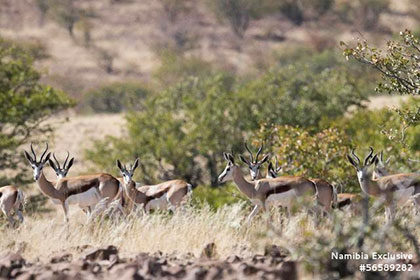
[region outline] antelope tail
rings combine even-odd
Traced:
[[[188,183],[187,186],[187,193],[188,199],[191,199],[192,195],[193,189],[192,185]]]
[[[23,192],[19,189],[17,193],[17,196],[14,207],[21,211],[23,210],[26,203],[26,198]]]
[[[333,195],[332,208],[335,209],[338,207],[338,199],[337,188],[334,186],[332,186],[333,191]]]

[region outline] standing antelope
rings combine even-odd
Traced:
[[[373,173],[371,169],[372,164],[377,161],[377,155],[373,155],[373,148],[370,146],[370,152],[365,158],[363,164],[352,149],[351,155],[347,155],[348,160],[356,170],[359,184],[363,192],[372,197],[379,198],[385,202],[386,217],[388,222],[393,222],[395,211],[395,205],[402,205],[414,195],[420,193],[420,173],[409,173],[390,175],[382,177],[376,179],[372,179]],[[419,208],[420,205],[420,199],[418,196],[414,196],[414,201]]]
[[[255,206],[254,208],[248,217],[248,222],[260,211],[275,205],[287,206],[290,214],[290,208],[296,201],[298,197],[313,196],[317,194],[315,184],[307,179],[302,177],[290,176],[283,176],[272,179],[262,179],[254,182],[250,182],[245,179],[241,171],[239,166],[235,164],[233,155],[228,153],[223,153],[224,157],[227,162],[227,164],[224,170],[219,176],[219,182],[225,182],[229,180],[233,180],[237,186],[239,190],[247,196]]]
[[[23,192],[16,187],[12,185],[8,185],[6,186],[0,187],[0,207],[3,213],[8,220],[10,226],[13,226],[15,222],[12,216],[12,209],[18,216],[19,222],[22,223],[24,219],[21,211],[22,211],[24,203],[24,196]]]
[[[125,192],[129,199],[136,204],[143,204],[144,209],[148,213],[152,210],[166,210],[168,209],[174,211],[177,206],[181,205],[187,195],[191,195],[192,189],[192,185],[182,180],[171,180],[155,185],[148,185],[136,188],[136,182],[132,179],[135,170],[138,166],[139,161],[137,158],[133,164],[129,169],[118,160],[117,161],[117,165],[123,177],[123,184]]]
[[[322,179],[314,178],[316,179],[308,179],[315,184],[318,194],[317,198],[322,208],[326,213],[330,213],[333,207],[337,202],[337,195],[336,190],[331,184],[326,181]],[[277,158],[276,156],[276,164],[275,168],[270,160],[267,173],[267,178],[277,178],[278,174],[283,168],[283,166],[279,166]]]
[[[54,168],[59,177],[57,182],[52,182],[47,180],[43,172],[43,168],[50,157],[51,152],[47,154],[48,148],[48,143],[38,162],[32,145],[31,143],[31,150],[33,157],[25,150],[25,156],[31,165],[33,172],[34,179],[37,183],[42,193],[47,196],[50,197],[55,204],[61,204],[65,215],[65,222],[68,222],[68,208],[70,204],[77,204],[80,208],[88,210],[91,207],[95,206],[100,200],[107,198],[109,202],[115,198],[117,198],[120,191],[119,181],[110,174],[103,173],[74,177],[63,177],[62,173],[58,172],[60,168],[54,165],[53,161],[50,161],[51,166]],[[65,175],[66,175],[73,162],[73,157],[65,168]]]
[[[360,194],[348,193],[341,193],[337,195],[337,208],[340,209],[349,208],[351,212],[356,213],[360,213],[362,196]],[[385,161],[383,157],[383,152],[381,151],[379,155],[376,159],[374,169],[372,175],[372,179],[376,180],[377,179],[389,175],[386,165],[390,162],[390,157]]]

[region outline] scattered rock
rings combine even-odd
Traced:
[[[212,242],[212,243],[207,244],[202,251],[201,255],[199,256],[202,258],[206,258],[211,259],[216,257],[217,256],[216,245],[216,244]]]
[[[118,256],[118,251],[116,247],[111,245],[106,248],[104,248],[94,249],[87,253],[83,258],[85,260],[91,261],[108,260],[114,260],[110,257],[114,256]]]

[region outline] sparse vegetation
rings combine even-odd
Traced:
[[[1,170],[11,169],[20,171],[14,173],[14,178],[6,178],[3,174],[0,178],[1,183],[13,181],[14,182],[21,182],[27,178],[26,166],[22,161],[22,157],[16,154],[16,149],[21,145],[26,143],[35,137],[42,138],[41,136],[49,133],[51,127],[41,123],[55,113],[72,105],[71,100],[62,92],[40,83],[40,74],[33,68],[33,58],[27,54],[18,47],[7,47],[0,42],[0,142],[0,151],[1,157],[0,162]]]

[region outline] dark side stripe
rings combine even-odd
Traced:
[[[93,187],[95,187],[99,186],[99,181],[97,180],[93,180],[77,188],[72,189],[68,191],[67,195],[69,196],[82,193],[87,191]]]
[[[338,208],[340,209],[346,206],[351,204],[351,202],[352,204],[351,199],[347,198],[348,199],[345,199],[341,201],[338,202],[337,207]]]
[[[266,197],[267,197],[273,194],[278,194],[286,192],[292,189],[291,188],[289,185],[279,185],[281,186],[277,186],[271,189],[266,193]]]

